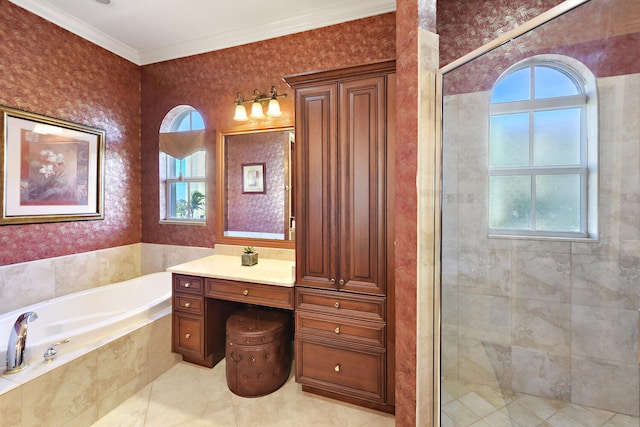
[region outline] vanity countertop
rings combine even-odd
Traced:
[[[240,256],[222,255],[216,254],[171,267],[166,270],[170,272],[195,276],[214,278],[270,285],[290,287],[294,287],[294,262],[286,260],[264,258],[260,258],[257,264],[252,266],[242,266]]]

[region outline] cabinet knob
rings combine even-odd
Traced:
[[[340,372],[340,368],[341,369],[339,364],[338,364],[334,367],[334,371],[336,372]]]
[[[334,331],[336,334],[340,334],[340,327],[336,327]]]
[[[243,290],[243,295],[247,296],[249,294],[249,290],[248,289],[244,289],[246,290]]]
[[[190,308],[191,304],[190,302],[186,302],[184,305],[185,308]]]
[[[186,282],[184,285],[185,288],[189,288],[190,286],[190,282]]]
[[[335,302],[334,305],[335,308],[340,308],[340,304],[339,302]]]
[[[339,286],[344,286],[345,282],[343,279],[340,279],[339,282]]]
[[[187,333],[183,336],[187,339],[190,339],[191,335],[190,333]]]
[[[335,280],[336,279],[332,278],[328,280],[330,281],[329,282],[333,285],[335,284]]]

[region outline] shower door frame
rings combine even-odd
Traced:
[[[437,213],[433,233],[434,239],[431,247],[428,243],[423,246],[425,251],[433,250],[435,264],[434,268],[433,311],[433,385],[433,426],[440,426],[441,403],[440,399],[441,389],[441,255],[442,230],[441,223],[442,209],[443,165],[443,93],[444,75],[517,38],[592,0],[565,0],[565,1],[475,50],[440,68],[435,74],[435,140],[431,154],[436,160],[432,170],[428,167],[424,168],[422,174],[428,174],[433,173],[435,185],[432,192],[418,192],[419,196],[426,194],[433,194],[433,204]],[[428,147],[419,156],[420,160],[429,158]],[[422,231],[429,235],[429,230],[422,230],[418,229],[418,236],[426,235]],[[424,177],[420,177],[420,181],[424,182]]]

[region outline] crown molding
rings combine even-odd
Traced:
[[[296,33],[390,12],[396,10],[395,1],[383,0],[365,0],[344,2],[340,9],[333,6],[320,6],[301,15],[268,22],[255,22],[251,26],[260,32],[248,32],[246,26],[211,34],[207,36],[169,45],[138,51],[91,26],[66,12],[47,3],[37,0],[9,0],[13,3],[79,36],[140,66],[203,53]]]

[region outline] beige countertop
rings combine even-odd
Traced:
[[[292,287],[294,286],[295,263],[293,261],[265,258],[259,258],[258,264],[251,266],[242,266],[240,256],[224,255],[216,254],[171,267],[166,270],[170,272],[203,277],[224,279],[262,284]]]

